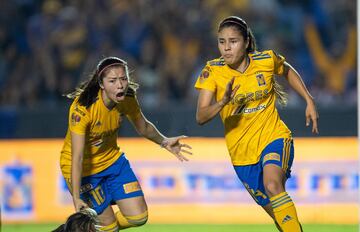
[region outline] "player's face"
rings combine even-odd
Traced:
[[[126,73],[125,68],[120,66],[121,67],[117,66],[118,67],[110,67],[107,71],[106,69],[105,75],[103,78],[101,87],[103,91],[103,96],[105,101],[112,102],[116,104],[125,99],[125,95],[128,87],[128,77]]]
[[[246,49],[248,45],[248,41],[244,39],[244,38],[238,30],[233,27],[224,27],[218,34],[218,47],[220,52],[226,63],[227,64],[231,66],[238,66],[243,61],[247,54]]]

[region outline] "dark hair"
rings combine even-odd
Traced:
[[[70,93],[65,95],[67,97],[73,99],[79,95],[79,101],[78,99],[79,104],[88,107],[96,101],[98,92],[100,89],[100,84],[104,76],[105,70],[110,67],[121,66],[125,68],[125,73],[129,80],[129,87],[135,92],[139,85],[136,83],[130,80],[129,72],[127,62],[117,57],[106,57],[99,62],[97,66],[95,71],[91,74],[89,79],[81,83],[74,91]]]
[[[96,232],[97,230],[98,221],[96,213],[91,211],[87,209],[86,209],[73,214],[69,216],[65,224],[60,225],[59,227],[52,231],[53,232]]]
[[[249,40],[249,44],[246,50],[247,53],[254,52],[256,51],[256,43],[255,38],[251,30],[248,26],[246,22],[242,18],[235,16],[229,16],[220,22],[218,30],[219,33],[223,28],[232,27],[236,28],[241,34],[244,38]],[[287,102],[287,94],[284,90],[284,89],[279,82],[275,79],[273,79],[274,92],[276,93],[278,103],[282,106],[286,106]]]
[[[245,40],[249,40],[249,44],[246,50],[248,52],[246,53],[254,52],[256,49],[256,43],[255,38],[251,30],[248,26],[246,22],[241,18],[236,16],[229,16],[220,22],[218,30],[219,33],[223,28],[232,27],[236,28],[241,34]]]

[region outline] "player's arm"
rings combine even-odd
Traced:
[[[239,85],[235,86],[235,88],[233,88],[234,78],[233,78],[227,83],[225,92],[223,98],[219,101],[218,102],[214,101],[214,99],[215,93],[209,90],[203,89],[201,89],[199,94],[197,108],[196,116],[196,120],[198,124],[202,125],[206,123],[212,119],[221,111],[224,106],[230,102],[235,95],[236,91],[239,89]]]
[[[285,71],[284,73],[285,77],[289,83],[289,84],[299,95],[303,97],[307,104],[305,115],[306,115],[306,126],[310,126],[310,121],[312,121],[312,132],[319,134],[318,130],[317,121],[319,117],[317,111],[315,103],[312,96],[310,94],[303,81],[301,77],[298,73],[289,63],[285,62],[284,65]]]
[[[190,145],[180,143],[180,139],[187,137],[183,136],[172,137],[168,138],[161,134],[155,126],[148,120],[145,117],[141,111],[138,111],[136,115],[132,115],[129,119],[137,131],[139,135],[140,135],[156,143],[165,148],[177,157],[181,161],[189,161],[182,153],[193,154],[184,148],[191,149]]]
[[[72,191],[73,201],[75,208],[76,212],[81,211],[79,210],[83,207],[88,207],[80,198],[80,191],[82,172],[83,155],[84,151],[85,143],[85,135],[82,135],[71,132],[71,136],[72,146],[71,145],[72,154],[71,178]]]

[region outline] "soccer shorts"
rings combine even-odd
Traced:
[[[284,139],[282,138],[273,141],[265,147],[261,154],[261,157],[258,163],[252,165],[238,166],[234,166],[235,171],[237,175],[246,188],[254,199],[259,205],[264,206],[271,202],[265,191],[263,180],[263,167],[268,164],[274,164],[282,168],[286,174],[286,178],[290,178],[291,168],[294,156],[294,151],[293,140],[288,138]]]
[[[97,212],[97,214],[101,214],[108,206],[115,203],[115,201],[139,196],[143,196],[143,193],[136,177],[125,155],[126,154],[122,154],[117,161],[110,166],[104,170],[96,174],[88,176],[82,178],[81,182],[80,195],[81,199]],[[69,179],[66,180],[68,187],[69,185]]]

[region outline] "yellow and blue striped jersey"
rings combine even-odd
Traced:
[[[70,107],[69,113],[68,128],[61,154],[60,160],[60,164],[63,175],[66,178],[70,178],[71,174],[71,132],[85,136],[85,145],[83,157],[83,171],[82,176],[89,176],[100,172],[108,167],[118,159],[122,153],[121,149],[117,146],[117,138],[118,130],[121,124],[124,115],[131,119],[131,118],[135,119],[140,113],[139,105],[134,92],[129,89],[124,101],[117,104],[114,108],[110,110],[104,105],[100,89],[96,102],[87,108],[78,104],[78,98],[75,99]]]
[[[258,163],[262,150],[271,142],[279,138],[291,138],[291,132],[284,123],[280,119],[275,105],[276,101],[276,96],[274,90],[274,75],[284,75],[284,64],[285,58],[277,54],[271,50],[267,50],[262,52],[255,52],[249,54],[250,63],[246,70],[242,73],[229,67],[222,58],[215,59],[208,62],[202,71],[195,84],[195,88],[209,90],[215,93],[215,97],[216,101],[220,101],[224,94],[227,83],[235,76],[234,86],[240,85],[235,97],[219,112],[225,128],[225,137],[228,150],[230,154],[233,165],[248,165]]]

